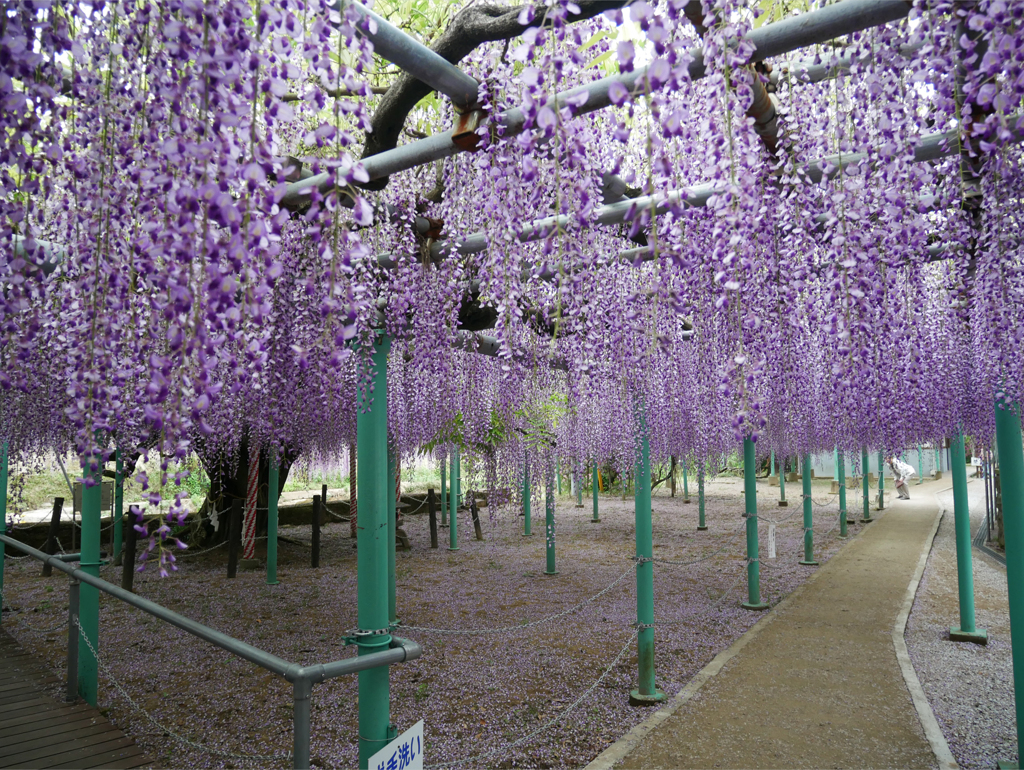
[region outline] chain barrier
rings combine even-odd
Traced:
[[[6,601],[10,611],[8,617],[16,622],[19,626],[32,633],[43,636],[53,633],[61,629],[67,622],[67,617],[64,617],[56,626],[46,629],[41,629],[32,625],[19,616],[25,613],[25,610],[16,608],[7,598],[2,589],[0,589],[0,605]]]
[[[507,752],[529,741],[559,722],[592,693],[618,664],[637,638],[639,631],[634,629],[630,637],[613,660],[605,669],[593,684],[589,687],[564,710],[532,732],[500,749],[453,762],[429,766],[424,770],[439,770],[477,762]]]
[[[89,638],[82,628],[79,619],[74,618],[79,630],[79,638],[83,640],[102,671],[130,705],[147,719],[151,724],[170,737],[182,744],[199,751],[212,755],[232,759],[265,761],[288,760],[292,759],[292,753],[272,755],[257,755],[239,754],[218,749],[196,742],[177,734],[172,730],[159,722],[133,699],[98,655]]]
[[[746,573],[746,566],[747,562],[745,562],[743,568],[740,569],[734,581],[719,597],[700,613],[693,617],[679,620],[669,621],[655,621],[657,625],[663,626],[678,625],[686,623],[694,623],[705,618],[708,614],[719,606],[724,600],[742,581]]]
[[[582,602],[567,609],[540,619],[516,625],[494,628],[465,630],[461,629],[443,629],[415,626],[399,623],[398,628],[405,630],[413,630],[431,633],[457,635],[477,635],[496,634],[522,630],[544,624],[561,618],[573,613],[596,600],[608,592],[636,569],[636,564],[631,564],[629,568],[611,583],[600,591]]]

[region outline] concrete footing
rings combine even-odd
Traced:
[[[755,611],[763,611],[769,609],[769,604],[765,602],[762,602],[754,604],[747,602],[743,602],[740,606],[745,609]]]
[[[956,642],[969,642],[982,645],[987,645],[988,637],[987,630],[983,629],[977,629],[972,632],[966,632],[954,627],[950,627],[949,632],[950,640]]]

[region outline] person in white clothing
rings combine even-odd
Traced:
[[[888,461],[888,464],[894,477],[896,489],[900,499],[909,499],[909,491],[907,482],[916,472],[912,466],[902,461],[895,456],[891,456]]]

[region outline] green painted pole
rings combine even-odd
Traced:
[[[583,508],[582,493],[582,488],[583,484],[582,479],[582,473],[577,473],[574,469],[574,476],[576,487],[576,508]]]
[[[531,497],[532,493],[531,489],[528,459],[528,454],[524,456],[523,496],[524,536],[532,536],[531,505]]]
[[[936,477],[938,478],[941,471],[941,453],[938,444],[935,449],[935,455]]]
[[[923,469],[923,456],[922,449],[920,445],[918,445],[918,480],[915,484],[919,485],[923,483],[923,478],[924,474]]]
[[[685,461],[682,462],[683,486],[684,497],[683,502],[686,503],[690,503],[690,497],[688,489],[688,479],[687,466]]]
[[[811,456],[808,452],[803,455],[802,467],[803,511],[804,545],[804,559],[798,563],[805,566],[818,566],[818,562],[814,559],[813,528],[813,505],[811,479]]]
[[[785,455],[780,459],[779,472],[780,496],[778,505],[781,507],[788,507],[788,502],[786,499],[785,485],[786,481],[785,460]]]
[[[862,523],[868,523],[872,521],[870,509],[869,474],[869,462],[868,453],[866,448],[862,448],[862,486],[863,502]]]
[[[840,453],[837,446],[834,450],[834,481],[839,482],[839,475]]]
[[[769,605],[761,600],[759,581],[759,552],[756,489],[756,475],[754,443],[750,437],[746,437],[743,444],[744,460],[744,488],[746,527],[746,540],[748,571],[748,601],[741,605],[744,609],[757,610],[765,610]]]
[[[559,496],[562,494],[562,482],[560,470],[560,460],[556,462],[556,474],[557,488],[557,492]]]
[[[774,476],[776,472],[775,461],[775,454],[773,449],[770,454],[770,476]]]
[[[708,528],[706,524],[705,515],[705,470],[703,461],[698,468],[698,496],[699,510],[698,531],[704,531]]]
[[[551,473],[550,464],[546,481],[545,498],[545,518],[546,540],[546,569],[544,575],[557,575],[556,563],[555,540],[555,480]]]
[[[117,449],[115,455],[115,476],[114,499],[114,518],[113,522],[114,540],[112,558],[115,564],[120,564],[123,539],[123,493],[124,489],[123,466],[123,461],[121,450]]]
[[[268,462],[268,527],[267,550],[267,566],[266,581],[268,585],[275,585],[279,583],[277,576],[279,515],[278,509],[279,487],[279,463],[277,450],[271,446],[269,453]]]
[[[638,688],[631,691],[629,701],[631,705],[640,706],[651,705],[665,700],[667,695],[656,687],[655,674],[655,664],[653,543],[651,495],[650,447],[644,405],[637,403],[639,445],[635,460],[635,520],[638,648]]]
[[[879,471],[878,480],[878,510],[884,510],[884,459],[882,451],[878,452],[878,467]]]
[[[459,551],[458,538],[457,515],[458,502],[460,487],[460,456],[459,447],[455,446],[452,453],[449,513],[449,534],[450,540],[449,551]]]
[[[388,545],[387,549],[388,571],[388,607],[390,624],[395,624],[397,620],[396,579],[396,532],[397,528],[396,513],[396,472],[397,462],[393,447],[389,444],[387,454],[387,489],[386,493],[387,501],[387,529]]]
[[[839,490],[839,514],[840,538],[848,538],[848,520],[845,466],[845,453],[839,452],[837,456],[837,463]]]
[[[593,511],[592,522],[600,522],[599,511],[599,480],[597,464],[595,462],[592,472],[592,483]]]
[[[388,510],[387,359],[391,341],[385,334],[373,353],[374,382],[372,388],[358,389],[357,428],[357,484],[359,491],[359,512],[357,526],[357,606],[359,631],[356,636],[359,655],[387,650],[391,642],[388,602]],[[389,667],[381,666],[358,673],[359,767],[366,770],[371,756],[385,746],[393,735],[389,706]]]
[[[1024,462],[1019,405],[1004,406],[997,400],[995,407],[996,440],[1000,467],[1000,485],[1002,499],[1008,595],[1018,751],[1018,764],[1020,757],[1020,747],[1024,746]]]
[[[94,587],[83,583],[80,587],[79,621],[81,626],[78,657],[78,694],[93,707],[97,706],[98,684],[98,665],[95,657],[89,647],[89,642],[98,655],[99,649],[98,631],[99,619],[99,591]],[[81,559],[80,568],[88,574],[99,577],[100,555],[100,520],[102,504],[101,490],[102,468],[102,457],[88,458],[83,468],[83,479],[94,482],[89,486],[83,484],[82,493]],[[90,467],[94,461],[96,465],[95,471]]]
[[[987,630],[975,628],[975,619],[971,533],[967,486],[965,447],[962,431],[953,436],[952,448],[952,465],[951,469],[953,484],[955,533],[957,564],[960,626],[950,628],[950,640],[955,641],[966,641],[983,644],[987,644]]]
[[[440,527],[447,527],[447,513],[448,509],[447,494],[447,477],[446,468],[447,462],[446,458],[442,458],[440,464],[441,503],[441,518]]]
[[[6,534],[7,518],[8,467],[8,442],[4,441],[0,450],[0,532]],[[2,594],[5,568],[5,544],[0,541],[0,594]],[[2,607],[3,601],[0,597],[0,624],[2,624]]]

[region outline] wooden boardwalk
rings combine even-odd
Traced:
[[[0,768],[133,768],[154,765],[132,741],[93,708],[83,703],[69,704],[56,699],[45,691],[45,686],[58,684],[59,680],[40,665],[5,631],[0,628]]]

